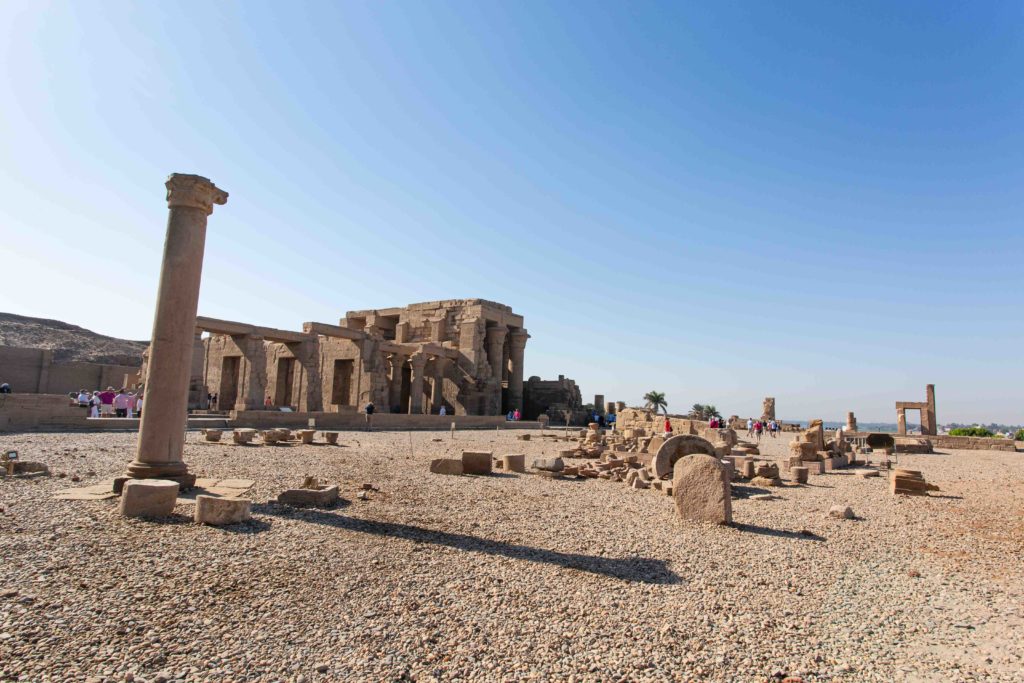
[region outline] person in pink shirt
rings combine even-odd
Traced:
[[[114,411],[113,401],[116,395],[112,386],[108,386],[106,390],[98,394],[101,402],[100,407],[100,412],[101,416],[110,416]]]

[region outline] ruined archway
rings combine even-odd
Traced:
[[[693,435],[678,435],[670,438],[663,443],[651,461],[651,468],[656,478],[661,479],[672,474],[675,463],[684,456],[699,453],[717,457],[714,446],[704,438]]]

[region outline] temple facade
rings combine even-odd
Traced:
[[[480,299],[423,302],[403,307],[348,312],[337,324],[307,322],[300,333],[201,317],[197,319],[191,402],[194,407],[206,407],[207,394],[217,395],[217,410],[260,410],[287,407],[300,412],[356,412],[372,401],[377,411],[417,414],[438,413],[443,405],[448,414],[498,415],[523,406],[524,348],[529,337],[522,318],[505,305]]]

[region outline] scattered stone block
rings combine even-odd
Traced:
[[[119,508],[121,514],[128,517],[165,517],[172,513],[178,496],[179,486],[177,482],[157,479],[129,479],[123,484]]]
[[[799,466],[801,467],[791,467],[790,470],[791,480],[801,484],[806,484],[808,480],[809,471],[807,467]]]
[[[860,470],[856,470],[854,473],[863,478],[870,478],[879,477],[880,475],[879,471],[874,469],[862,469]]]
[[[637,477],[631,482],[630,486],[635,489],[648,489],[651,485],[649,481],[645,481]]]
[[[730,486],[727,471],[717,458],[703,454],[691,454],[681,458],[675,463],[673,471],[672,489],[678,515],[687,520],[725,524],[732,523],[732,516]]]
[[[339,498],[337,485],[325,487],[289,489],[282,492],[277,498],[277,503],[295,506],[328,507],[336,503]]]
[[[834,462],[833,458],[830,457],[822,459],[822,467],[825,472],[829,472],[834,470]]]
[[[242,428],[238,429],[234,429],[232,437],[234,443],[238,445],[245,445],[250,443],[256,434],[256,430],[249,428]]]
[[[820,475],[825,473],[824,467],[824,463],[821,461],[814,460],[816,461],[804,461],[803,466],[808,470],[810,474]]]
[[[541,471],[560,472],[565,469],[564,461],[560,458],[544,459],[538,459],[533,462],[533,468]]]
[[[339,436],[339,432],[322,432],[328,444],[335,445],[337,444]]]
[[[748,479],[752,479],[755,475],[755,464],[752,458],[744,458],[742,465],[741,474],[744,478]]]
[[[524,434],[520,435],[517,435],[517,439],[523,441],[530,441],[531,439],[531,435],[529,434]]]
[[[525,454],[512,454],[510,455],[504,455],[501,462],[503,470],[510,472],[524,473],[526,471],[525,460]]]
[[[480,475],[486,475],[492,473],[493,452],[463,451],[462,458],[463,474]]]
[[[843,519],[854,519],[855,517],[852,507],[840,505],[832,505],[828,513],[828,517]]]
[[[298,433],[301,443],[306,444],[312,444],[317,430],[309,429],[304,430],[299,430]]]
[[[651,468],[656,478],[665,478],[673,474],[675,462],[688,455],[697,453],[714,456],[717,461],[717,454],[711,443],[701,437],[693,435],[675,435],[664,441],[658,449],[648,448],[654,454],[651,463]]]
[[[927,483],[919,470],[898,469],[893,470],[890,480],[891,492],[895,495],[927,495],[930,490],[939,490],[938,486]]]
[[[449,475],[463,475],[463,462],[461,459],[447,458],[433,459],[430,464],[430,473]]]
[[[219,526],[235,524],[251,519],[251,500],[243,498],[226,498],[204,495],[197,495],[196,500],[194,519],[197,523]]]
[[[203,430],[204,437],[207,442],[220,442],[222,434],[222,429],[215,429],[209,428]]]
[[[574,476],[578,475],[580,470],[578,466],[567,466],[562,470],[562,474],[568,476]]]

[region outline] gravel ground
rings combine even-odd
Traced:
[[[202,443],[197,432],[188,436],[186,460],[199,476],[254,478],[254,520],[230,529],[198,526],[190,521],[191,506],[179,505],[174,518],[158,522],[120,518],[115,500],[87,502],[51,499],[77,473],[83,486],[119,475],[133,454],[134,433],[0,435],[0,447],[19,449],[23,460],[40,460],[69,477],[0,481],[0,556],[5,583],[0,593],[0,681],[330,681],[343,680],[774,681],[790,675],[808,681],[1024,681],[1024,453],[961,452],[899,457],[943,490],[926,498],[891,497],[885,478],[863,479],[846,471],[812,477],[810,486],[773,489],[779,500],[734,499],[734,527],[697,526],[676,519],[671,498],[604,480],[553,480],[534,475],[455,477],[428,474],[428,460],[472,448],[552,456],[561,444],[515,441],[515,431],[457,433],[342,433],[342,446],[243,447]],[[294,510],[266,502],[284,488],[297,486],[307,474],[341,485],[344,502],[332,510]],[[857,520],[831,519],[826,514],[831,504],[851,504]],[[766,457],[784,455],[790,435],[763,442]],[[380,488],[366,502],[355,497],[364,481]]]

